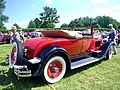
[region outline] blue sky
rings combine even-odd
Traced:
[[[5,0],[6,2],[6,7],[4,11],[4,14],[8,16],[9,16],[9,22],[4,25],[9,29],[15,23],[17,23],[20,27],[25,28],[26,28],[30,20],[34,20],[37,16],[39,19],[39,15],[42,11],[43,13],[43,7],[48,6],[54,8],[56,8],[58,12],[58,15],[60,15],[60,20],[59,18],[60,23],[56,24],[56,27],[58,27],[62,25],[60,24],[67,23],[69,24],[70,21],[75,19],[76,18],[89,16],[90,17],[102,16],[104,15],[109,16],[115,19],[120,22],[120,0]]]

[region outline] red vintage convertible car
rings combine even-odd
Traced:
[[[112,50],[114,46],[112,42],[110,42],[102,43],[102,41],[99,37],[94,35],[93,33],[93,29],[91,29],[91,34],[82,33],[77,31],[73,31],[55,30],[51,30],[47,31],[45,30],[41,31],[44,36],[42,37],[29,39],[24,42],[23,44],[16,40],[16,42],[14,42],[11,48],[11,50],[9,58],[9,66],[14,69],[14,73],[19,77],[31,77],[42,76],[42,78],[45,82],[49,83],[53,83],[57,82],[62,79],[65,74],[67,70],[71,70],[88,64],[98,61],[104,58],[111,59],[113,52],[113,50]]]
[[[1,31],[0,34],[0,42],[9,43],[10,43],[10,39],[11,35],[9,34],[3,34]]]

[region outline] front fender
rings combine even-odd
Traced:
[[[40,53],[36,54],[38,55],[36,56],[41,58],[41,60],[38,70],[35,71],[38,71],[34,73],[34,76],[39,76],[41,74],[44,67],[44,66],[49,59],[54,55],[58,55],[63,57],[65,60],[67,64],[67,67],[70,68],[70,63],[71,63],[69,54],[67,52],[65,49],[60,47],[56,45],[50,45],[48,46],[47,46],[38,52]]]
[[[113,45],[115,44],[112,42],[106,42],[100,47],[99,51],[100,50],[103,52],[99,53],[98,58],[102,59],[106,57],[105,56],[107,55],[107,53],[109,50],[112,44]]]

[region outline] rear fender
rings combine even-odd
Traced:
[[[34,74],[34,76],[39,76],[41,74],[45,64],[46,64],[46,63],[52,56],[57,55],[62,56],[65,60],[67,64],[67,68],[71,69],[70,68],[70,63],[71,63],[69,54],[67,52],[65,49],[55,45],[50,45],[48,46],[47,46],[40,51],[39,52],[37,55],[37,57],[40,57],[41,59],[41,61],[39,67]]]

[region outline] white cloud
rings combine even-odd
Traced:
[[[28,24],[29,24],[30,20],[23,20],[16,22],[12,23],[8,23],[10,22],[4,24],[7,29],[11,29],[11,26],[13,26],[13,24],[17,23],[20,27],[25,28],[27,28]]]
[[[120,22],[120,5],[117,5],[112,7],[108,7],[96,8],[94,10],[94,15],[99,16],[103,16],[104,15],[109,16],[115,19]]]
[[[52,0],[45,0],[45,2],[48,4],[50,4],[54,1]]]
[[[65,0],[63,1],[75,2],[80,0]]]
[[[104,7],[100,8],[95,8],[95,11],[97,14],[102,16],[103,15],[110,15],[111,11],[112,12],[110,8]]]
[[[64,3],[73,3],[78,1],[80,0],[60,0]]]
[[[120,12],[120,5],[115,5],[117,6],[112,7],[112,11]]]
[[[18,25],[23,28],[27,28],[28,24],[29,24],[30,20],[22,20],[16,23],[18,24]]]
[[[95,4],[106,3],[109,1],[107,0],[90,0],[90,3]]]
[[[61,23],[57,23],[56,26],[56,27],[60,27],[63,23],[65,23],[69,24],[70,22],[71,21],[77,18],[82,17],[86,17],[88,14],[89,17],[93,17],[94,18],[98,16],[105,16],[103,15],[111,17],[114,19],[115,19],[120,22],[120,5],[115,5],[117,6],[109,7],[101,7],[93,9],[92,8],[92,12],[90,11],[89,11],[86,13],[82,13],[70,16],[70,15],[67,17],[63,17],[61,16],[59,20],[60,22]]]
[[[115,19],[120,22],[120,5],[117,5],[111,8],[110,16],[114,18]]]
[[[5,23],[4,26],[8,29],[10,30],[11,26],[13,26],[13,23]]]
[[[34,4],[32,4],[32,7],[36,7],[36,5]]]

